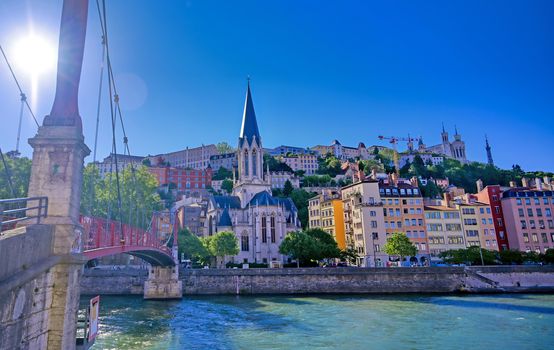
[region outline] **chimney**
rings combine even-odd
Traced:
[[[543,190],[543,186],[542,181],[538,176],[536,179],[535,177],[535,186],[537,190],[541,191]]]
[[[526,177],[522,177],[521,182],[522,180],[522,187],[529,187],[529,183],[527,178]]]
[[[358,170],[358,175],[359,181],[363,181],[365,178],[365,174],[363,170]]]
[[[551,185],[551,181],[550,177],[546,176],[544,176],[543,179],[544,184],[548,189],[552,189]]]
[[[418,185],[418,178],[415,176],[413,176],[410,180],[412,186],[416,187],[420,187]]]
[[[450,206],[450,201],[451,203],[452,198],[451,194],[447,192],[444,192],[443,197],[443,206],[448,207]]]
[[[398,181],[398,177],[396,173],[392,173],[392,180],[394,185],[397,185]]]
[[[482,191],[483,189],[483,181],[480,179],[479,178],[476,182],[477,187],[477,191],[478,193]]]
[[[516,182],[514,181],[510,181],[509,183],[509,187],[514,188],[516,187]]]
[[[371,177],[373,180],[377,180],[377,173],[376,169],[372,169],[371,173]]]

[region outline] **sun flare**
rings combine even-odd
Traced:
[[[54,68],[57,58],[56,51],[54,47],[49,41],[42,37],[35,35],[30,35],[21,39],[14,45],[14,63],[17,67],[17,68],[35,78],[42,74],[46,73]]]

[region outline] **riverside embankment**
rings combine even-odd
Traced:
[[[332,294],[355,293],[450,293],[463,292],[467,293],[542,292],[554,292],[554,266],[487,266],[483,267],[436,267],[414,268],[297,268],[285,269],[205,269],[181,271],[180,278],[183,282],[183,291],[184,295],[227,294]],[[81,294],[91,294],[131,295],[143,293],[143,286],[148,272],[144,269],[125,268],[117,270],[105,269],[97,269],[85,270],[81,283]]]

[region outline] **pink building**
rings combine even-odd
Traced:
[[[510,249],[525,251],[534,251],[543,253],[550,248],[554,248],[554,219],[552,215],[554,210],[553,191],[532,189],[527,187],[511,188],[503,192],[501,201]]]

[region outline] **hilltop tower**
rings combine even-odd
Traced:
[[[488,137],[485,135],[486,152],[487,156],[487,161],[488,165],[494,166],[494,164],[492,156],[491,148],[488,141]]]

